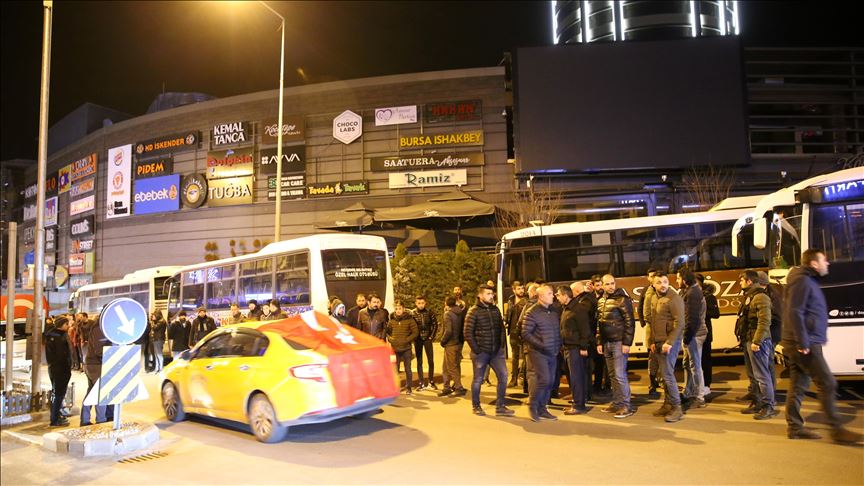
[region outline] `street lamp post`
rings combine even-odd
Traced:
[[[284,73],[285,28],[285,21],[284,17],[263,1],[259,2],[281,20],[281,39],[280,72],[278,111],[277,132],[278,130],[277,141],[276,184],[276,200],[274,230],[274,242],[280,241],[281,237],[281,187],[282,167],[283,113]]]

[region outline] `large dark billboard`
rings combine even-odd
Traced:
[[[746,165],[749,159],[741,46],[738,38],[697,38],[671,41],[598,43],[518,49],[514,66],[515,118],[515,150],[519,172],[590,172],[627,169],[637,170],[679,168],[709,165]]]

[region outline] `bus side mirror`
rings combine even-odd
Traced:
[[[759,249],[764,249],[767,245],[768,221],[765,217],[755,218],[753,224],[754,225],[753,232],[753,238],[754,246]]]

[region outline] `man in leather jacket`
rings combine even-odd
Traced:
[[[603,294],[598,301],[598,342],[597,351],[603,355],[609,372],[609,377],[612,384],[613,400],[611,405],[602,410],[607,413],[615,413],[614,417],[622,419],[631,416],[634,412],[630,406],[630,388],[627,373],[627,361],[634,336],[635,326],[632,301],[625,291],[616,287],[615,277],[609,273],[602,277]]]

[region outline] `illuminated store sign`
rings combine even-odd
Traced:
[[[290,115],[283,116],[282,133],[282,144],[296,142],[301,142],[305,140],[305,118],[301,115]],[[274,118],[262,122],[262,144],[278,144],[278,132],[277,128],[278,122],[278,118]]]
[[[419,155],[393,156],[387,157],[374,157],[370,159],[370,167],[372,171],[383,171],[437,169],[445,169],[470,166],[482,166],[485,162],[484,154],[480,152],[472,152],[470,153],[462,153]]]
[[[284,176],[283,175],[281,185],[281,199],[302,199],[305,195],[305,187],[306,185],[305,174]],[[268,177],[268,201],[276,201],[276,177],[271,177]]]
[[[343,181],[332,183],[311,183],[307,185],[307,193],[310,198],[317,197],[337,197],[369,193],[369,186],[368,181],[361,180],[355,181]]]
[[[254,203],[254,189],[252,176],[243,177],[209,180],[208,197],[208,207],[228,206],[250,204]]]
[[[426,124],[447,123],[470,121],[476,121],[482,119],[482,102],[479,100],[466,100],[468,101],[449,102],[429,103],[424,106],[424,119]]]
[[[206,175],[208,179],[235,177],[253,175],[254,169],[254,150],[251,146],[246,148],[242,148],[208,152]]]
[[[167,176],[143,179],[135,181],[133,199],[134,203],[133,210],[135,215],[175,211],[179,210],[180,199],[179,194],[179,189],[180,175],[176,174]]]
[[[282,157],[282,173],[292,173],[305,172],[305,145],[297,145],[293,146],[283,146]],[[259,155],[261,174],[276,174],[277,148],[261,149]]]
[[[483,145],[483,131],[468,131],[457,133],[429,135],[417,135],[400,137],[399,142],[399,148],[406,148],[446,145]]]
[[[455,170],[429,171],[394,173],[389,174],[389,186],[391,189],[398,188],[411,188],[458,185],[457,186],[467,185],[467,170],[463,169]]]
[[[247,130],[249,126],[247,122],[237,121],[239,122],[223,123],[214,125],[211,130],[211,146],[216,147],[230,145],[247,143],[250,137]]]
[[[82,178],[96,174],[96,170],[97,156],[95,152],[85,157],[76,161],[71,164],[71,176],[70,181],[73,182],[82,179]]]
[[[138,179],[163,176],[172,174],[174,171],[174,165],[173,156],[150,159],[137,161],[135,165],[135,178]]]
[[[198,147],[200,136],[199,132],[195,131],[193,132],[181,133],[164,136],[141,142],[135,143],[135,152],[139,157],[164,153],[173,153],[191,150]]]

